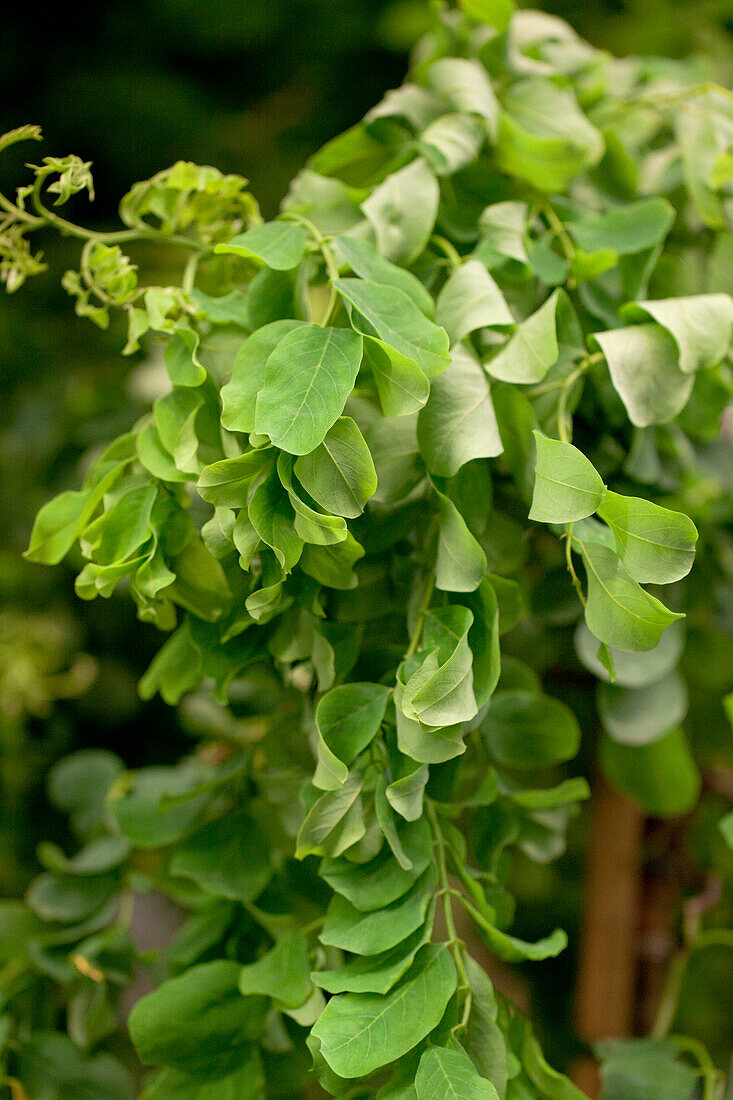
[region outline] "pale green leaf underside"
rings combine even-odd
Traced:
[[[568,443],[549,438],[536,429],[533,433],[537,451],[534,492],[529,518],[537,521],[551,523],[566,523],[580,520],[591,515],[597,510],[603,499],[605,489],[603,481],[591,463],[580,450]]]

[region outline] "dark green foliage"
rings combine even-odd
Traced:
[[[6,904],[8,1076],[30,1086],[29,1100],[66,1096],[76,1078],[124,1098],[127,1074],[109,1055],[90,1053],[112,1031],[119,991],[132,977],[131,906],[148,890],[164,894],[190,915],[175,939],[151,964],[158,987],[133,1008],[128,1030],[142,1063],[153,1068],[144,1097],[303,1096],[313,1075],[326,1093],[342,1096],[575,1100],[579,1090],[547,1064],[526,1019],[495,990],[457,933],[453,908],[460,905],[489,950],[508,963],[549,960],[564,951],[568,935],[546,923],[534,939],[513,933],[512,860],[548,863],[563,851],[567,824],[588,795],[587,783],[561,769],[578,754],[582,731],[570,707],[541,688],[537,672],[572,627],[580,663],[599,678],[600,764],[652,816],[684,815],[697,804],[701,775],[685,734],[684,625],[697,626],[706,600],[690,571],[700,530],[701,557],[730,570],[731,478],[716,437],[732,385],[729,362],[733,305],[710,257],[729,246],[731,106],[723,90],[699,84],[686,64],[617,61],[582,42],[567,25],[499,0],[463,0],[456,11],[443,8],[415,53],[409,81],[316,155],[294,181],[279,218],[264,223],[244,179],[182,161],[133,188],[121,202],[122,231],[96,234],[63,219],[55,207],[92,185],[88,163],[44,157],[32,184],[2,204],[2,278],[13,292],[41,266],[31,235],[48,226],[84,239],[78,269],[63,277],[78,312],[104,329],[120,309],[128,322],[127,354],[162,341],[164,372],[147,363],[152,399],[136,424],[91,459],[84,481],[41,508],[26,556],[51,566],[79,545],[78,596],[88,601],[126,587],[142,620],[169,634],[140,682],[141,695],[187,706],[204,739],[179,764],[126,771],[112,755],[87,751],[54,771],[50,790],[84,846],[72,858],[48,844],[24,905]],[[660,1043],[603,1050],[607,1099],[664,1081],[669,1095],[718,1084],[701,1045]],[[140,284],[124,249],[143,243],[180,249],[185,262],[179,286]],[[67,1005],[68,1040],[37,1004],[50,990]],[[7,136],[6,143],[38,138],[33,128]]]

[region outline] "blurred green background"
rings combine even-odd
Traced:
[[[408,49],[429,21],[427,1],[411,0],[130,0],[124,5],[98,0],[41,12],[19,4],[4,14],[0,41],[0,133],[25,122],[42,124],[45,144],[12,148],[0,161],[0,189],[23,183],[22,161],[74,152],[94,163],[97,198],[93,207],[72,204],[71,215],[93,224],[114,224],[116,204],[130,185],[183,158],[247,176],[266,216],[274,214],[291,178],[312,151],[357,120],[405,75]],[[34,870],[34,850],[39,839],[62,835],[43,796],[43,774],[52,761],[72,749],[91,745],[112,748],[131,766],[177,759],[190,743],[179,715],[157,700],[142,704],[135,683],[160,643],[156,630],[137,621],[125,593],[84,605],[73,595],[74,566],[44,569],[21,560],[35,512],[55,491],[78,483],[82,455],[135,422],[144,404],[134,385],[134,361],[120,360],[121,332],[102,333],[76,316],[57,276],[77,255],[64,241],[43,241],[52,272],[28,282],[14,297],[0,296],[0,894],[17,896]],[[733,0],[548,0],[543,9],[566,18],[592,43],[621,54],[704,55],[710,74],[728,85],[733,78]],[[526,896],[576,935],[583,865],[578,845],[558,871],[534,872]],[[556,1016],[562,975],[546,968],[548,1011]],[[151,282],[166,282],[160,269],[149,273]]]

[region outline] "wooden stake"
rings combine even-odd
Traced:
[[[588,843],[585,905],[576,1000],[576,1022],[580,1037],[590,1043],[609,1037],[629,1037],[633,1031],[642,864],[644,817],[635,805],[611,787],[599,776],[595,791]],[[598,1074],[591,1060],[584,1060],[576,1068],[573,1079],[591,1096],[599,1096]]]

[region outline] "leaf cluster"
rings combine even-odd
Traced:
[[[697,84],[684,64],[618,61],[584,44],[564,22],[493,0],[464,0],[417,46],[410,75],[357,125],[318,151],[294,182],[278,219],[263,224],[243,179],[183,162],[134,188],[121,202],[122,231],[95,235],[44,206],[44,190],[62,201],[92,183],[86,163],[45,158],[33,184],[2,204],[3,272],[10,291],[34,268],[29,235],[50,226],[83,239],[79,270],[63,277],[78,312],[104,327],[119,309],[128,321],[127,355],[144,343],[159,388],[142,420],[92,458],[79,489],[66,490],[40,510],[26,556],[49,565],[73,555],[81,599],[105,598],[124,584],[143,619],[168,634],[140,683],[141,695],[200,708],[206,737],[179,765],[129,771],[101,749],[68,758],[50,774],[51,799],[68,814],[81,847],[72,857],[47,844],[25,902],[1,908],[10,978],[3,988],[9,1078],[36,1096],[132,1096],[126,1070],[96,1048],[115,1031],[117,998],[134,971],[130,910],[149,892],[164,893],[186,912],[185,923],[153,966],[158,987],[134,1006],[128,1028],[141,1063],[153,1068],[144,1097],[302,1096],[314,1077],[328,1095],[573,1100],[583,1094],[546,1063],[528,1021],[493,985],[456,931],[459,909],[492,954],[509,963],[553,958],[567,946],[561,928],[530,941],[513,933],[512,868],[517,857],[546,864],[564,852],[566,826],[590,791],[576,764],[582,734],[576,714],[539,679],[521,639],[572,626],[579,664],[597,677],[602,765],[610,779],[658,817],[686,813],[697,802],[701,780],[683,729],[688,694],[679,667],[698,525],[708,554],[719,553],[731,505],[711,506],[697,457],[716,436],[731,393],[732,299],[716,278],[715,251],[729,256],[731,105],[722,90]],[[658,1063],[670,1096],[703,1075],[662,1046],[608,1048],[607,1096],[644,1085]],[[157,240],[187,256],[179,286],[141,286],[128,247]],[[48,1003],[48,990],[61,990],[69,1039]],[[703,268],[702,286],[687,287],[679,269]],[[30,127],[2,140],[38,137]]]

